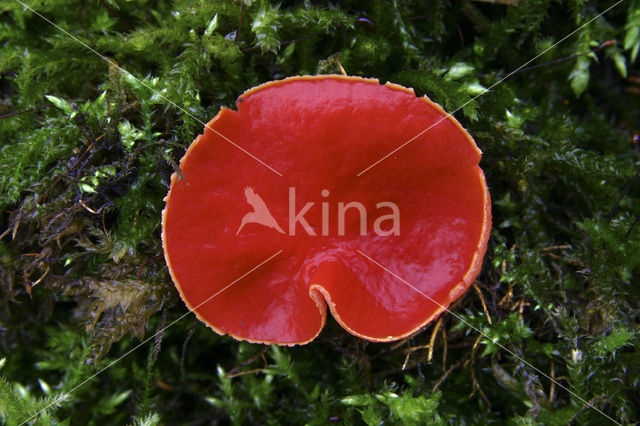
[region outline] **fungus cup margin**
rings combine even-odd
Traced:
[[[171,277],[181,298],[189,310],[194,313],[199,320],[219,335],[228,335],[238,340],[259,344],[275,344],[285,346],[292,346],[308,344],[320,334],[326,324],[328,307],[336,321],[350,334],[372,342],[388,342],[400,340],[419,332],[444,312],[454,302],[466,292],[480,272],[487,247],[491,229],[491,199],[484,173],[480,166],[476,165],[477,174],[483,191],[483,217],[480,237],[470,265],[460,282],[449,290],[447,303],[439,303],[379,264],[379,266],[427,299],[438,305],[438,309],[421,323],[403,334],[382,338],[364,335],[349,327],[342,319],[336,309],[330,293],[321,284],[310,282],[308,294],[318,308],[321,319],[317,332],[307,340],[296,342],[284,342],[256,339],[244,336],[237,336],[230,332],[224,331],[212,324],[197,311],[198,307],[207,303],[220,293],[225,291],[237,282],[244,279],[260,266],[282,252],[281,250],[217,292],[196,306],[188,300],[173,270],[167,245],[165,228],[170,199],[171,189],[181,177],[175,171],[171,176],[170,190],[164,199],[165,207],[162,212],[162,243],[165,260]],[[375,78],[329,74],[313,76],[309,75],[288,77],[284,79],[267,82],[247,90],[237,98],[236,102],[243,101],[245,97],[264,89],[294,81],[315,81],[329,79],[364,82],[384,86],[416,96],[413,89],[389,82],[382,84]],[[440,105],[426,95],[415,98],[425,102],[443,116],[436,124],[446,119],[459,130],[479,156],[483,155],[474,140],[464,127]],[[220,111],[206,124],[205,128],[214,129],[214,124],[226,114],[234,113],[238,111],[222,106]],[[180,168],[188,159],[198,144],[203,139],[204,133],[197,136],[187,149],[180,161]],[[413,140],[409,139],[405,145]],[[184,182],[189,185],[188,179]]]

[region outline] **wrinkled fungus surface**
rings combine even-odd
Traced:
[[[326,306],[348,332],[370,341],[392,341],[408,336],[434,319],[467,289],[478,274],[486,248],[491,220],[489,192],[479,162],[482,154],[468,133],[429,98],[417,98],[412,90],[371,79],[336,76],[306,76],[267,83],[246,92],[237,101],[237,111],[223,108],[189,147],[180,164],[185,181],[174,174],[163,215],[163,243],[167,264],[183,300],[203,322],[219,333],[254,342],[302,345],[316,338],[326,322]],[[432,128],[360,176],[363,170],[433,124]],[[220,136],[224,136],[283,175],[275,173]],[[279,250],[283,251],[247,275],[237,280]],[[368,259],[363,253],[390,270],[393,275]],[[217,296],[203,304],[206,299],[219,292]]]

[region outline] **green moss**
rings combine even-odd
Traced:
[[[625,1],[555,47],[555,43],[611,6],[611,2],[524,0],[510,4],[439,1],[270,2],[265,0],[133,0],[27,2],[31,7],[112,61],[112,65],[13,0],[0,1],[0,324],[0,419],[16,425],[32,417],[37,424],[194,424],[215,422],[239,424],[567,424],[605,424],[607,418],[584,401],[621,423],[638,423],[640,259],[640,165],[637,138],[640,104],[637,58],[640,47],[640,1]],[[370,344],[349,335],[332,320],[316,341],[303,347],[263,347],[219,336],[191,318],[172,285],[161,255],[160,221],[170,177],[188,145],[221,106],[233,107],[240,93],[263,82],[292,75],[339,72],[338,62],[351,74],[404,84],[442,104],[468,128],[480,147],[493,201],[493,231],[478,287],[487,309],[473,289],[452,307],[456,315],[446,314],[430,348],[433,326],[399,344]],[[566,60],[503,77],[519,67]],[[575,57],[608,41],[617,42],[592,54]]]

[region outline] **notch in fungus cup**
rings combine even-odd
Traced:
[[[186,305],[214,331],[252,342],[291,345],[311,342],[320,332],[326,321],[326,306],[345,330],[366,340],[381,342],[398,340],[419,331],[466,291],[479,273],[487,245],[491,224],[490,196],[480,163],[481,153],[472,138],[457,121],[426,97],[417,98],[412,90],[390,83],[382,85],[375,79],[331,75],[294,77],[272,82],[248,90],[239,99],[237,112],[223,107],[191,145],[179,164],[186,181],[173,174],[162,221],[164,254],[171,276]],[[420,133],[416,139],[363,174],[357,174]],[[279,176],[231,144],[229,139],[283,175]],[[366,254],[415,287],[409,286],[358,252]],[[229,286],[234,281],[280,250],[280,254]]]

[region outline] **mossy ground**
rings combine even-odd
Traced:
[[[606,415],[624,424],[639,422],[640,188],[640,70],[636,64],[640,43],[640,2],[519,0],[493,3],[467,0],[400,1],[281,1],[50,0],[25,2],[59,27],[52,26],[16,0],[0,0],[0,290],[0,416],[7,425],[31,420],[38,424],[479,424],[607,424]],[[170,280],[161,254],[160,217],[169,178],[186,147],[221,106],[231,107],[240,93],[263,82],[293,75],[339,72],[338,62],[348,73],[406,85],[442,104],[464,124],[485,154],[482,163],[493,197],[494,225],[483,270],[475,286],[451,308],[462,320],[449,314],[410,339],[392,344],[371,344],[353,337],[332,322],[311,345],[289,348],[246,344],[213,333],[187,313]],[[503,77],[535,57],[528,67],[500,82]],[[105,56],[96,55],[68,34]]]

